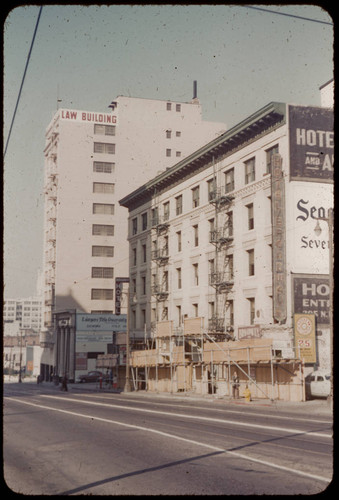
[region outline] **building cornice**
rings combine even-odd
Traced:
[[[119,201],[120,205],[126,207],[131,211],[149,200],[154,196],[174,186],[185,179],[207,168],[216,161],[232,153],[240,148],[272,130],[278,126],[283,126],[286,122],[286,103],[271,102],[267,105],[215,139],[197,150],[173,166],[167,169]]]

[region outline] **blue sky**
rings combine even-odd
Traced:
[[[113,99],[119,95],[190,102],[193,90],[193,79],[198,81],[198,96],[202,105],[204,120],[222,122],[231,127],[271,101],[278,101],[304,105],[320,105],[319,87],[333,78],[333,29],[331,25],[292,17],[299,16],[328,23],[332,22],[330,14],[317,5],[261,5],[263,9],[289,14],[279,15],[240,5],[111,5],[105,6],[47,5],[43,7],[39,25],[5,159],[4,174],[4,262],[5,298],[26,297],[35,293],[37,273],[42,266],[43,244],[43,194],[44,136],[46,128],[57,109],[57,98],[61,99],[61,107],[105,112]],[[17,7],[9,13],[4,25],[4,140],[6,142],[40,6]]]

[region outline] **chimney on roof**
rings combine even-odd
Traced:
[[[195,79],[193,82],[193,99],[197,99],[197,82]]]
[[[197,97],[197,82],[195,79],[193,82],[193,97],[191,103],[194,104],[200,104],[199,101],[199,99]]]

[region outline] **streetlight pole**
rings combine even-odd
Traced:
[[[334,214],[332,209],[329,209],[328,218],[323,217],[317,218],[317,224],[314,230],[318,237],[321,233],[321,228],[319,224],[319,220],[322,220],[328,223],[329,243],[329,305],[329,309],[330,343],[330,357],[331,369],[330,390],[329,401],[333,406],[333,234]]]
[[[127,302],[127,318],[126,339],[126,376],[125,381],[124,392],[131,392],[130,377],[130,365],[129,361],[130,347],[130,297],[130,286],[128,283]]]

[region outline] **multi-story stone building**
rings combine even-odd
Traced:
[[[129,209],[130,282],[130,334],[132,338],[155,337],[158,359],[152,363],[158,368],[173,358],[171,354],[164,358],[163,337],[167,345],[184,345],[180,335],[190,334],[189,325],[199,325],[197,336],[204,334],[223,341],[250,339],[251,345],[261,345],[264,338],[271,342],[273,356],[283,359],[301,360],[310,370],[314,367],[330,368],[330,285],[329,281],[330,241],[328,223],[333,205],[333,111],[328,108],[293,106],[280,103],[271,103],[122,199],[119,203]],[[320,224],[321,234],[316,235],[316,224]],[[145,369],[147,359],[138,365]],[[184,355],[183,363],[193,359]],[[186,375],[186,380],[192,379],[192,373]]]
[[[197,98],[187,103],[134,98],[119,96],[112,104],[110,113],[59,109],[46,130],[45,163],[45,187],[44,292],[44,322],[46,329],[42,337],[43,345],[53,350],[57,339],[53,323],[53,314],[69,310],[78,312],[98,314],[114,314],[115,308],[114,279],[128,276],[127,210],[119,205],[118,200],[139,185],[225,131],[224,124],[202,121],[201,106]],[[74,345],[74,328],[68,335],[67,343]],[[47,355],[44,364],[54,363]],[[66,340],[60,339],[59,348]]]

